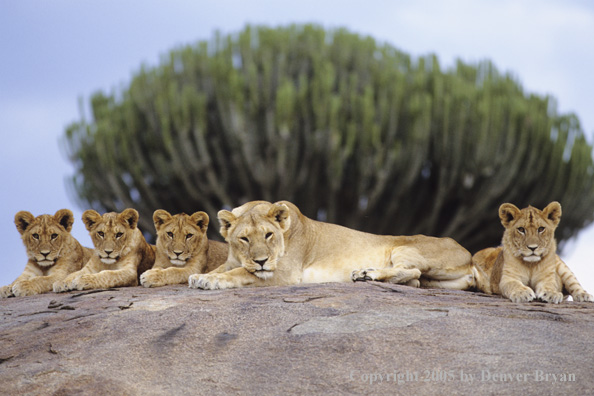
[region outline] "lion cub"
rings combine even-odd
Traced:
[[[209,272],[225,262],[227,258],[228,250],[227,244],[215,241],[209,241],[206,234],[209,223],[209,217],[204,211],[196,212],[190,216],[184,213],[173,215],[164,210],[156,210],[152,216],[157,233],[156,252],[156,259],[153,268],[143,273],[140,278],[141,285],[145,287],[154,287],[175,284],[188,283],[189,275]]]
[[[14,222],[26,248],[29,259],[22,274],[11,284],[0,288],[0,297],[23,296],[38,294],[51,291],[54,283],[62,280],[69,274],[79,270],[92,254],[92,250],[81,246],[79,242],[70,234],[74,220],[72,212],[67,209],[60,209],[53,216],[45,214],[35,217],[29,212],[21,211],[16,214]]]
[[[593,301],[593,297],[583,289],[572,272],[556,253],[556,242],[553,234],[561,219],[561,205],[557,202],[552,202],[541,211],[531,206],[521,210],[507,202],[499,207],[499,216],[505,229],[501,247],[484,249],[473,255],[473,263],[479,271],[477,287],[488,294],[500,294],[514,302],[528,302],[537,298],[546,302],[558,303],[562,301],[564,290],[570,294],[575,301]]]
[[[107,213],[102,216],[94,210],[88,210],[84,212],[82,218],[95,246],[94,254],[89,261],[81,270],[71,274],[62,281],[54,284],[53,288],[55,292],[127,286],[137,286],[139,275],[150,268],[155,260],[155,248],[147,243],[141,231],[137,228],[137,224],[139,215],[137,211],[129,208],[120,213]]]

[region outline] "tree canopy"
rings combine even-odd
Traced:
[[[445,70],[434,55],[415,58],[388,44],[341,29],[326,30],[316,25],[293,25],[277,28],[250,26],[235,34],[216,33],[212,39],[169,51],[157,66],[142,66],[123,89],[96,92],[90,99],[91,119],[82,116],[66,129],[64,142],[76,171],[70,183],[82,206],[111,212],[134,206],[141,214],[141,229],[154,232],[151,213],[160,207],[174,213],[206,210],[211,218],[211,237],[218,234],[216,214],[219,209],[234,207],[250,200],[288,200],[298,205],[307,216],[379,234],[409,235],[418,233],[452,237],[471,251],[499,244],[503,231],[497,215],[499,205],[505,202],[542,208],[555,199],[563,204],[563,217],[556,235],[563,242],[593,220],[594,188],[592,146],[588,143],[575,114],[558,114],[554,98],[527,93],[512,75],[500,72],[489,60],[472,65],[460,61]]]

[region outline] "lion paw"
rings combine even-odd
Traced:
[[[144,287],[150,288],[151,287],[156,287],[163,286],[167,284],[162,274],[162,270],[158,269],[154,269],[144,272],[140,277],[140,284]]]
[[[353,282],[362,281],[371,281],[376,279],[376,273],[375,275],[376,270],[372,269],[361,269],[357,270],[354,270],[351,275],[351,278]]]
[[[189,277],[189,287],[194,288],[207,290],[226,289],[235,287],[231,282],[221,278],[219,274],[194,274]]]
[[[24,281],[15,282],[12,287],[12,291],[15,297],[29,296],[39,294],[42,292],[36,285],[35,283],[30,280],[22,280]]]
[[[536,297],[545,302],[547,302],[557,304],[563,301],[563,295],[561,292],[544,290],[546,291],[544,291],[540,292]]]
[[[8,286],[4,286],[0,288],[0,298],[5,298],[14,296],[13,291],[12,293],[12,288],[9,284]]]
[[[53,292],[58,293],[65,292],[73,289],[69,286],[71,282],[69,282],[65,280],[60,280],[62,281],[58,281],[54,282],[52,286]]]
[[[412,279],[404,285],[416,288],[420,288],[421,287],[421,283],[419,279]]]
[[[526,287],[526,288],[512,292],[508,297],[512,302],[517,303],[521,303],[528,302],[532,301],[536,297],[534,291],[531,289]]]
[[[69,286],[69,290],[86,290],[98,288],[98,287],[95,283],[95,277],[91,274],[87,274],[81,276],[74,279]]]
[[[572,297],[575,302],[594,302],[594,297],[590,294],[585,291],[584,291],[573,294],[572,293]]]

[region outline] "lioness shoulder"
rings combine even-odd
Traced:
[[[499,216],[502,224],[505,228],[501,247],[481,250],[473,256],[473,263],[482,275],[477,287],[488,294],[500,294],[514,302],[528,302],[537,298],[545,302],[560,303],[563,299],[563,292],[569,293],[575,301],[593,301],[593,297],[583,289],[572,272],[556,253],[557,248],[554,233],[560,221],[562,212],[559,202],[552,202],[542,210],[530,206],[521,210],[511,203],[502,204],[499,209]]]
[[[81,246],[79,242],[70,234],[74,220],[72,212],[67,209],[60,209],[53,216],[45,214],[35,217],[30,212],[20,211],[15,216],[14,222],[25,246],[28,257],[28,261],[22,274],[12,284],[0,288],[0,297],[19,296],[24,296],[44,293],[52,290],[54,283],[62,280],[71,273],[78,271],[91,256],[92,250]]]
[[[126,286],[137,286],[140,274],[151,268],[155,260],[155,248],[147,243],[142,233],[137,226],[139,214],[135,209],[128,208],[120,213],[111,212],[101,215],[92,209],[84,212],[82,218],[94,244],[94,253],[89,261],[81,270],[71,274],[63,281],[54,285],[54,291],[80,290]]]

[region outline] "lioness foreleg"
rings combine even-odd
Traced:
[[[212,271],[207,274],[194,274],[189,277],[189,287],[193,288],[209,290],[234,288],[257,285],[262,282],[262,280],[242,267],[239,267],[225,272],[219,273]]]

